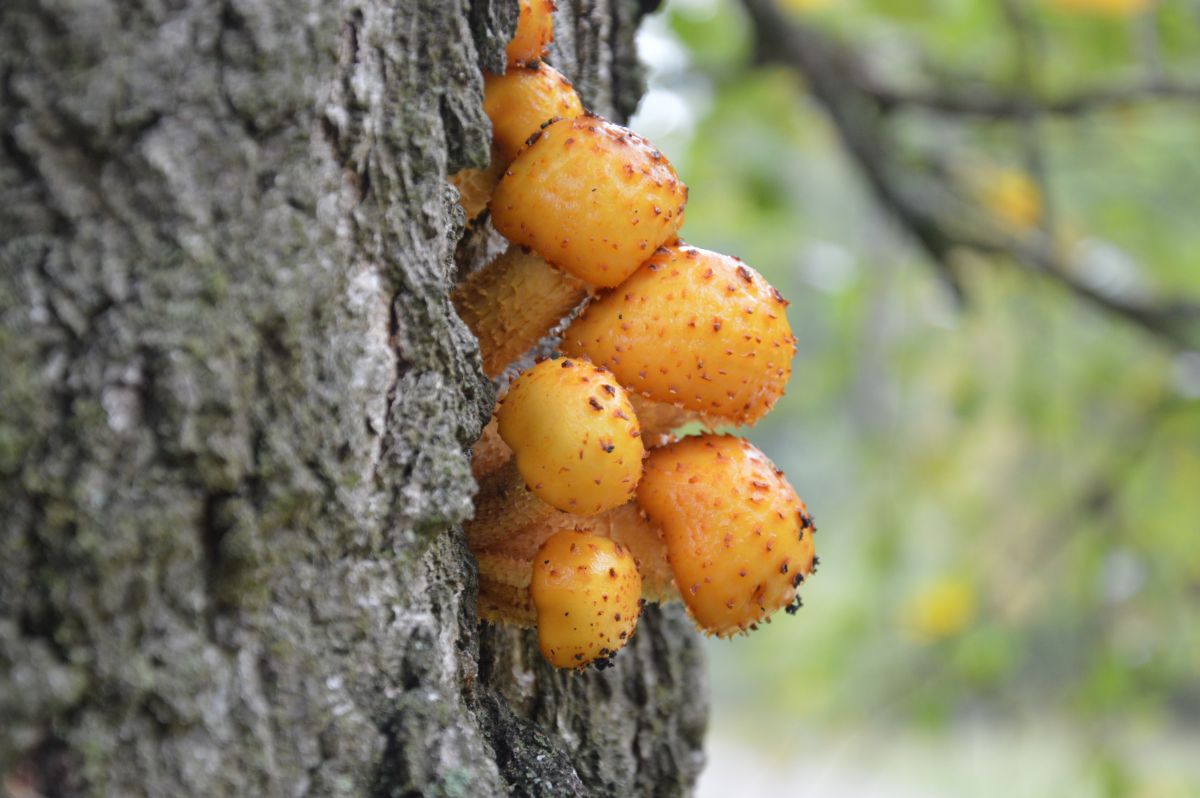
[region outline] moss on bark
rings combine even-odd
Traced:
[[[694,637],[676,611],[650,613],[630,653],[611,672],[566,677],[536,662],[530,636],[476,626],[473,564],[456,525],[470,514],[473,488],[465,452],[490,410],[494,389],[481,377],[475,345],[447,302],[463,222],[445,175],[487,159],[488,126],[480,107],[479,65],[495,65],[516,15],[512,2],[479,0],[97,2],[85,6],[10,0],[0,16],[0,664],[0,772],[52,794],[139,795],[677,795],[694,781],[704,719],[702,673]],[[600,112],[626,113],[640,91],[631,40],[640,9],[622,0],[560,0],[560,43],[553,56]]]

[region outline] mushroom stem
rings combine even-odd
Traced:
[[[485,375],[496,377],[511,363],[534,346],[540,339],[587,296],[587,289],[581,280],[555,268],[538,255],[523,247],[514,245],[485,267],[469,275],[454,291],[452,300],[461,319],[478,339]]]
[[[590,533],[610,539],[627,547],[634,557],[642,577],[642,595],[647,601],[664,602],[680,599],[667,558],[667,550],[659,528],[651,522],[633,501],[591,517],[585,517],[557,511],[541,523],[534,524],[495,544],[481,556],[494,557],[499,564],[508,561],[519,563],[528,562],[549,537],[557,532],[566,530]]]
[[[505,465],[488,475],[482,480],[475,504],[475,518],[465,526],[468,544],[473,551],[482,551],[512,537],[527,527],[543,523],[557,512],[551,505],[539,498],[529,489],[514,460],[510,459]]]
[[[484,427],[479,438],[472,447],[472,474],[477,483],[481,483],[485,477],[505,464],[512,458],[512,451],[499,435],[497,418],[493,417]]]
[[[534,627],[536,620],[536,615],[529,590],[533,571],[532,558],[519,558],[499,553],[476,553],[479,572],[479,592],[477,607],[480,618],[495,623],[508,623],[524,628]]]
[[[721,426],[730,424],[729,420],[653,399],[636,393],[630,392],[630,400],[637,413],[647,448],[652,448],[667,444],[672,433],[684,426],[691,424],[700,424],[704,429],[713,430]]]
[[[488,166],[481,168],[467,168],[459,171],[449,177],[449,182],[459,191],[459,203],[464,209],[467,223],[472,222],[486,209],[495,188],[503,174],[507,161],[502,158],[497,148],[493,145]]]

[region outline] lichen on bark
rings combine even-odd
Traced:
[[[515,20],[515,3],[502,0],[351,1],[195,0],[170,4],[100,0],[87,6],[8,0],[0,16],[0,713],[0,773],[12,781],[61,795],[611,795],[687,793],[695,777],[704,718],[702,670],[693,634],[677,609],[649,613],[634,643],[612,671],[570,677],[540,663],[530,634],[476,626],[473,564],[457,526],[472,510],[467,452],[495,397],[480,371],[475,344],[447,302],[463,221],[446,174],[486,160],[489,132],[480,105],[480,66],[495,65]],[[623,0],[561,0],[554,59],[602,114],[628,114],[639,92],[632,36],[641,8]]]

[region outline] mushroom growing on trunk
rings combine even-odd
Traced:
[[[631,499],[641,475],[644,451],[637,419],[626,394],[610,373],[583,360],[562,358],[542,361],[518,377],[501,403],[497,412],[499,435],[514,453],[512,460],[483,479],[476,502],[475,517],[466,527],[469,544],[476,552],[546,518],[559,510],[587,516],[618,506]]]
[[[815,528],[806,507],[783,476],[763,453],[743,439],[716,434],[684,438],[649,454],[636,500],[661,531],[679,594],[699,626],[707,632],[724,638],[768,619],[777,609],[799,607],[798,587],[813,570],[815,560],[814,539]]]
[[[754,627],[782,607],[792,614],[800,607],[798,589],[816,565],[813,518],[779,470],[753,445],[737,437],[708,434],[684,439],[652,451],[648,457],[636,501],[586,518],[559,512],[498,542],[479,557],[490,564],[494,580],[512,579],[511,574],[527,572],[535,552],[550,537],[564,528],[612,538],[631,552],[642,578],[642,597],[651,602],[684,601],[699,627],[722,638]]]
[[[570,356],[586,357],[608,368],[633,395],[647,440],[689,421],[700,421],[709,427],[752,425],[770,410],[783,393],[790,376],[796,341],[786,316],[787,301],[760,274],[736,258],[681,244],[661,248],[626,281],[589,304],[563,335],[562,350]]]
[[[482,169],[464,169],[449,178],[460,193],[460,201],[470,222],[487,207],[496,186],[507,166],[534,135],[553,120],[579,117],[584,113],[582,103],[570,82],[558,71],[541,61],[530,61],[511,66],[503,76],[485,73],[483,107],[493,126],[493,146],[489,166]]]
[[[460,316],[479,340],[484,372],[493,377],[538,341],[593,289],[617,287],[663,244],[673,240],[683,219],[687,191],[664,156],[638,135],[593,115],[558,120],[545,127],[508,167],[490,202],[494,227],[515,245],[502,257],[466,278],[452,297]]]

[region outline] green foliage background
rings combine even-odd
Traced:
[[[821,773],[868,769],[879,795],[1200,796],[1200,356],[1162,342],[1001,261],[964,260],[967,304],[957,309],[925,258],[879,208],[797,75],[784,69],[755,69],[748,25],[735,1],[673,2],[649,25],[643,53],[654,67],[652,90],[633,125],[665,149],[692,190],[684,234],[691,243],[744,257],[787,295],[800,349],[788,395],[749,436],[781,465],[818,518],[822,570],[804,591],[806,609],[734,642],[713,641],[715,776],[735,764],[722,751],[779,771],[812,773],[787,794],[842,795]],[[1154,102],[1044,124],[1048,197],[1063,247],[1077,253],[1089,280],[1109,290],[1200,297],[1200,104]],[[835,0],[803,18],[862,52],[898,80],[919,72],[946,81],[1011,86],[1018,72],[999,3],[982,0]],[[1166,70],[1200,75],[1200,4],[1169,0],[1148,14],[1131,19],[1081,15],[1028,4],[1040,34],[1039,92],[1057,94],[1143,75],[1150,40]],[[914,111],[904,123],[900,145],[963,167],[1022,168],[1020,130],[1013,124],[954,120]]]

